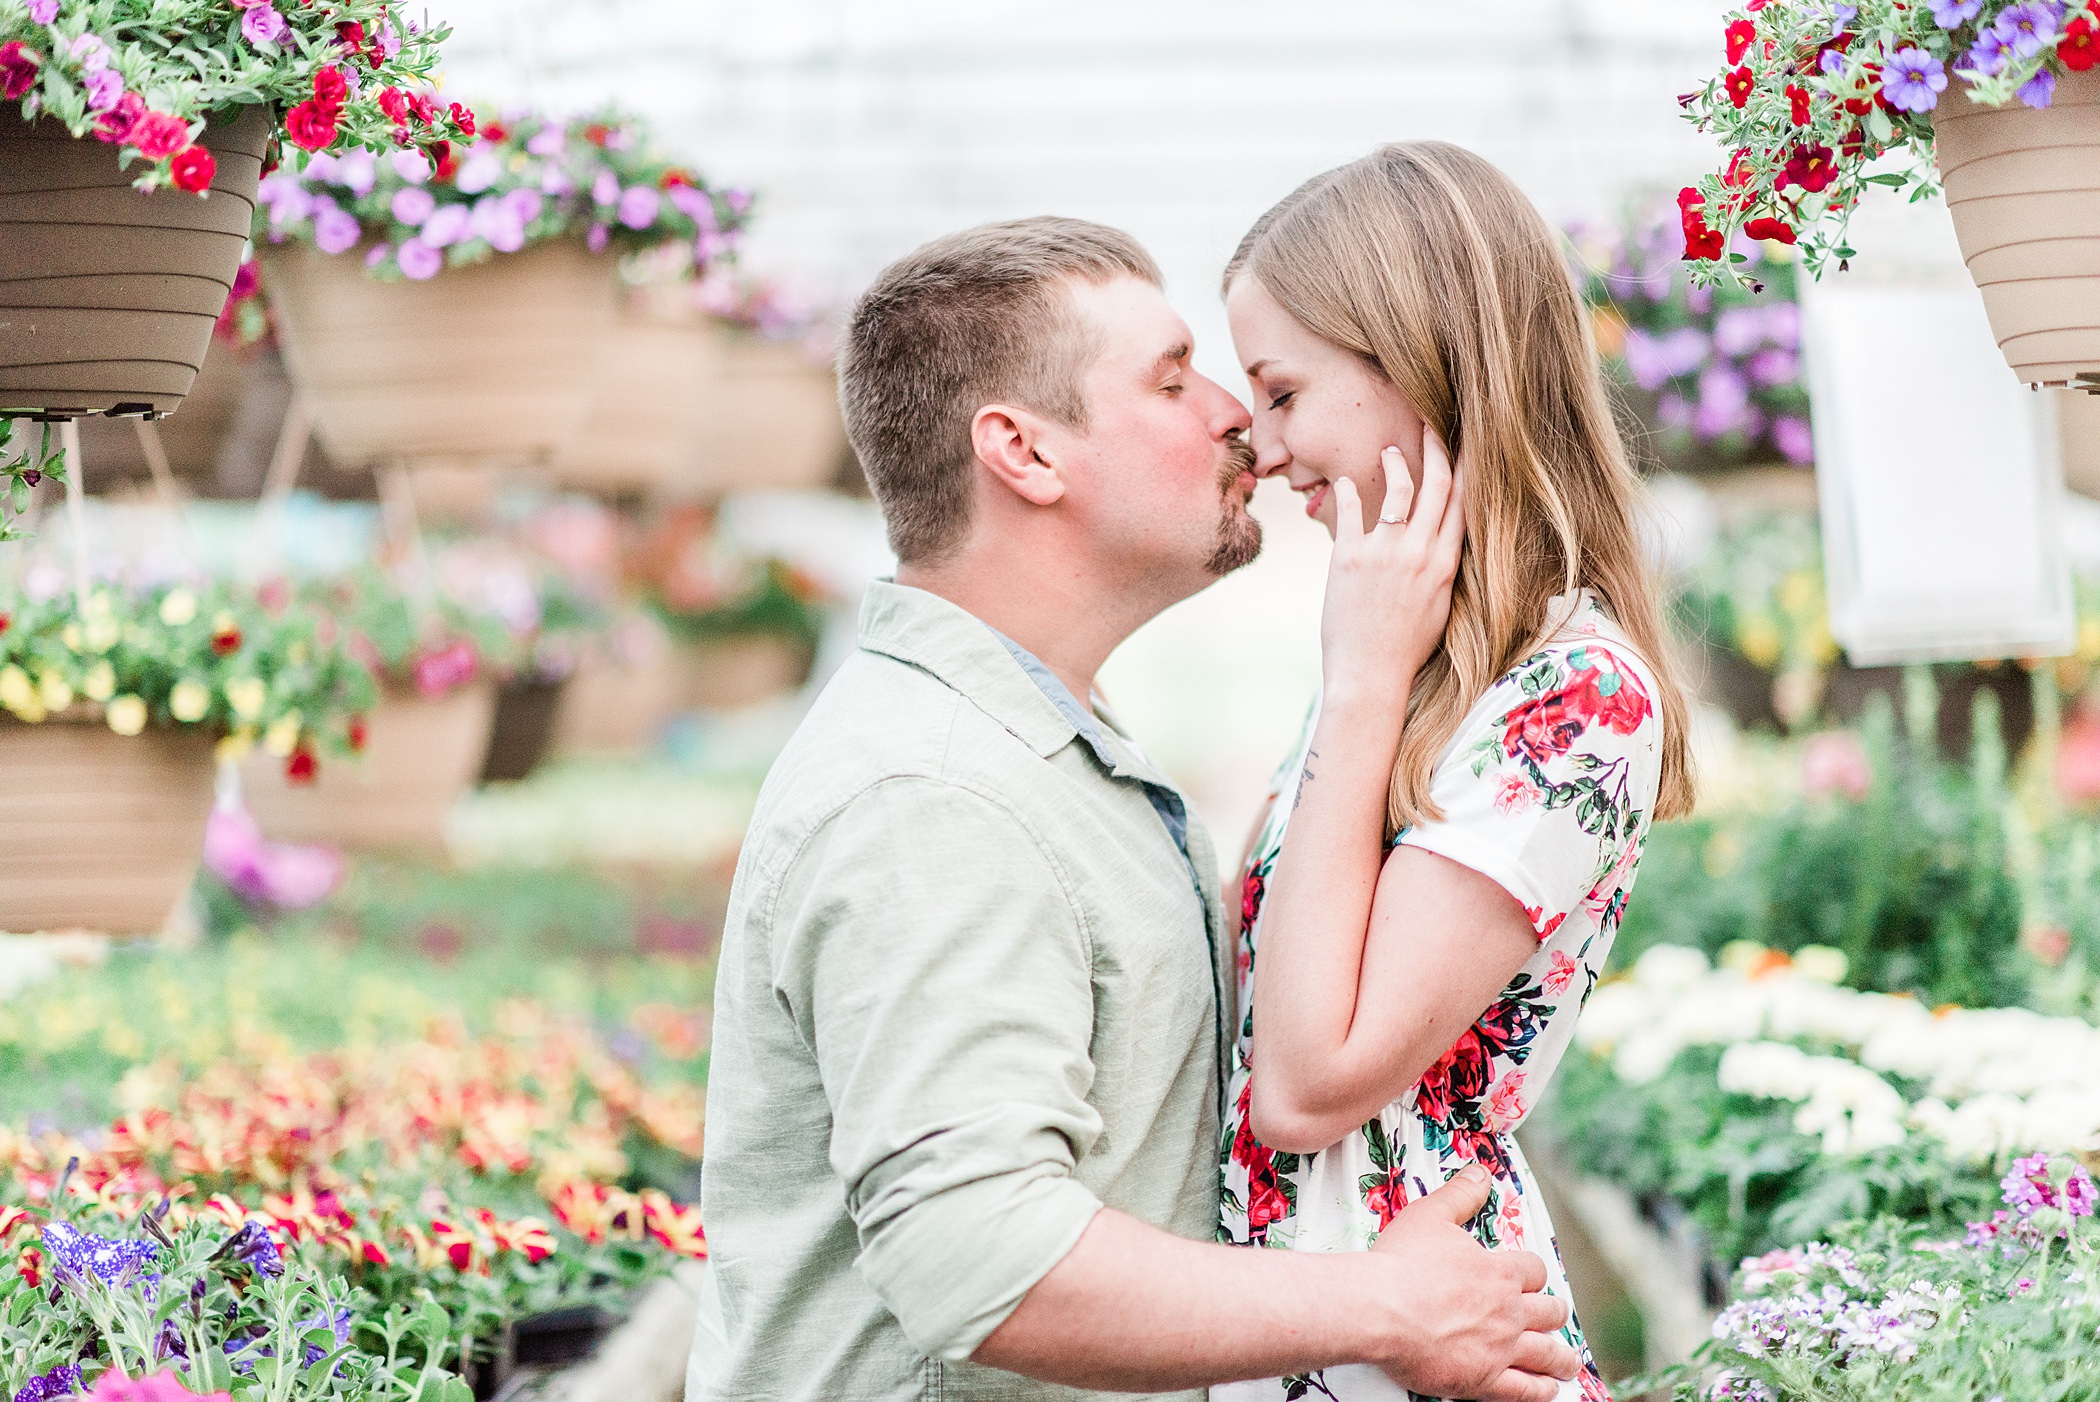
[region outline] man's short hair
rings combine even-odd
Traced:
[[[846,429],[887,521],[890,544],[902,562],[927,562],[959,545],[968,527],[973,476],[972,420],[984,404],[1004,401],[1084,432],[1088,423],[1083,378],[1097,350],[1097,336],[1073,304],[1068,283],[1077,279],[1099,284],[1127,275],[1160,285],[1158,266],[1136,240],[1120,230],[1073,218],[1037,217],[980,226],[934,240],[887,267],[856,305],[840,356],[840,396]]]

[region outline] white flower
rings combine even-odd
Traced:
[[[195,595],[188,589],[178,586],[163,596],[158,611],[162,623],[171,627],[181,627],[195,619],[198,609],[198,602]]]
[[[116,680],[113,666],[105,659],[93,665],[84,676],[81,690],[91,701],[106,702],[115,694]]]
[[[127,694],[108,701],[105,711],[106,721],[112,731],[123,736],[135,736],[143,731],[148,718],[148,709],[143,699],[135,694]]]
[[[237,717],[245,721],[252,721],[260,715],[267,696],[266,684],[259,678],[249,676],[232,678],[225,683],[223,689],[229,705]]]
[[[1656,945],[1643,952],[1636,961],[1632,972],[1634,981],[1643,987],[1664,990],[1673,990],[1686,988],[1698,982],[1710,972],[1711,967],[1704,955],[1693,949],[1671,945]]]
[[[170,713],[178,722],[193,723],[202,720],[209,711],[210,695],[208,687],[196,679],[187,677],[178,681],[171,690],[169,700]]]

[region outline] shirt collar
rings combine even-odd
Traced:
[[[1040,668],[1043,664],[1005,640],[1001,634],[958,605],[933,593],[880,579],[869,586],[861,609],[859,642],[862,648],[920,668],[965,697],[1042,757],[1053,755],[1081,733],[1074,716],[1085,714],[1066,688],[1044,670],[1057,689],[1054,695],[1032,678],[1022,657]]]

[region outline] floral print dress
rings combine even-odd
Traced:
[[[1241,1021],[1223,1143],[1221,1240],[1239,1245],[1335,1252],[1367,1249],[1395,1213],[1473,1161],[1493,1174],[1491,1198],[1471,1228],[1485,1245],[1529,1248],[1547,1259],[1551,1294],[1569,1295],[1553,1232],[1531,1172],[1512,1136],[1544,1089],[1571,1038],[1577,1014],[1599,977],[1633,883],[1659,781],[1662,748],[1653,677],[1594,597],[1584,592],[1572,608],[1557,598],[1548,617],[1568,619],[1548,642],[1497,681],[1467,715],[1435,769],[1431,792],[1445,817],[1402,831],[1395,842],[1436,852],[1493,878],[1522,904],[1540,939],[1537,951],[1498,998],[1414,1086],[1351,1136],[1316,1154],[1277,1153],[1260,1144],[1249,1127],[1253,989],[1264,893],[1285,837],[1290,801],[1312,727],[1280,774],[1243,878],[1239,964]],[[1375,1368],[1346,1365],[1302,1376],[1213,1387],[1213,1402],[1287,1402],[1294,1399],[1404,1399],[1410,1395]],[[1573,1319],[1563,1333],[1585,1359],[1580,1379],[1562,1386],[1561,1402],[1610,1400]]]

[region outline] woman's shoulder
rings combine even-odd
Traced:
[[[1549,634],[1491,684],[1475,708],[1466,729],[1478,745],[1482,731],[1491,731],[1508,756],[1527,755],[1536,762],[1565,755],[1572,749],[1627,748],[1646,750],[1658,748],[1660,722],[1655,674],[1638,649],[1593,597],[1585,593],[1570,606],[1557,600],[1549,617]]]

